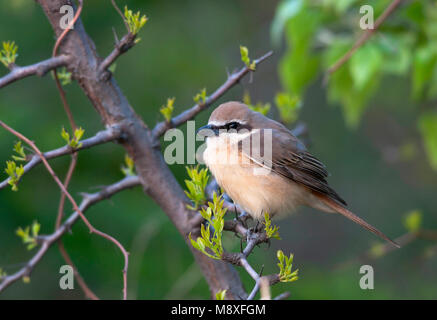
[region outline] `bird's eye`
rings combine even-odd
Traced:
[[[237,122],[232,122],[227,125],[228,129],[234,129],[234,130],[238,129],[239,125],[239,123]]]

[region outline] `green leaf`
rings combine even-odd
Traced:
[[[24,173],[24,169],[23,165],[18,166],[20,167],[16,167],[15,173],[18,179],[21,178],[21,177]]]
[[[384,244],[380,243],[376,243],[370,248],[369,253],[370,256],[375,259],[380,257],[383,256],[386,251],[385,248]]]
[[[127,154],[125,154],[125,159],[124,157],[125,165],[126,166],[122,166],[121,169],[123,173],[127,176],[134,176],[135,174],[135,167],[134,160]]]
[[[68,145],[70,144],[70,136],[68,132],[67,133],[65,129],[63,126],[61,133],[61,137],[65,140]]]
[[[24,229],[20,227],[18,228],[16,232],[17,236],[21,238],[24,245],[25,243],[27,250],[31,250],[36,247],[38,243],[37,240],[38,235],[41,227],[39,223],[35,221],[34,221],[32,225],[28,226]]]
[[[215,296],[216,298],[216,300],[225,300],[225,298],[227,290],[221,290],[217,292]]]
[[[437,171],[437,113],[435,112],[424,113],[419,119],[418,122],[419,131],[420,130],[429,162],[432,168]]]
[[[266,211],[264,214],[265,222],[264,220],[265,230],[266,234],[268,238],[275,238],[279,240],[281,239],[279,233],[279,227],[272,225],[269,214]]]
[[[248,54],[248,48],[240,45],[240,49],[241,61],[247,66],[251,65],[250,64],[250,60]]]
[[[125,20],[127,23],[129,27],[130,32],[135,35],[141,30],[148,20],[148,18],[144,15],[140,17],[140,12],[135,13],[135,14],[131,11],[133,10],[128,10],[127,6],[125,6],[124,17],[125,15]]]
[[[80,143],[79,142],[83,135],[85,131],[83,128],[80,127],[76,129],[74,133],[74,144],[76,148],[79,148],[83,145]]]
[[[282,92],[276,94],[275,99],[275,103],[279,111],[280,117],[282,121],[288,124],[294,123],[298,117],[299,110],[301,107],[301,100],[299,96]]]
[[[330,76],[328,84],[328,99],[330,103],[339,103],[343,110],[346,124],[351,128],[356,128],[367,105],[368,101],[378,87],[382,75],[378,72],[372,79],[372,81],[367,81],[366,86],[359,90],[355,87],[353,78],[346,63]],[[331,46],[324,54],[324,64],[327,68],[344,54],[350,47],[352,45],[350,39],[339,39],[331,45]]]
[[[354,4],[360,0],[323,0],[323,4],[324,6],[333,8],[335,10],[338,15],[343,14]]]
[[[281,60],[279,66],[279,72],[282,83],[287,92],[302,96],[306,88],[317,76],[319,65],[319,55],[311,49],[314,36],[322,20],[321,12],[311,8],[306,4],[301,10],[287,22],[286,35],[288,46],[287,51]]]
[[[271,37],[272,41],[275,46],[279,46],[282,35],[287,21],[297,15],[303,7],[303,0],[283,0],[278,6],[272,23],[270,33],[271,31]]]
[[[190,200],[194,203],[194,207],[190,206],[190,208],[194,208],[196,211],[198,207],[206,202],[206,198],[205,189],[209,179],[208,171],[207,167],[199,170],[199,166],[194,167],[186,167],[187,172],[191,180],[185,180],[185,183],[188,190],[185,191],[185,193]]]
[[[428,45],[421,47],[416,50],[414,54],[413,67],[413,98],[418,99],[423,98],[425,94],[425,86],[430,80],[433,74],[433,70],[436,65],[437,59],[437,48],[433,43],[429,43]]]
[[[14,145],[14,149],[13,147],[14,152],[18,154],[20,156],[12,156],[14,160],[19,161],[26,161],[26,155],[21,141],[19,141]]]
[[[408,231],[412,232],[416,232],[420,229],[422,221],[422,212],[419,210],[413,210],[408,213],[404,219],[404,225]]]
[[[112,63],[110,67],[108,69],[111,73],[115,73],[117,65],[117,63],[113,62],[115,63]]]
[[[297,280],[298,280],[298,269],[292,272],[293,254],[290,254],[290,257],[285,256],[282,250],[278,250],[277,253],[277,257],[279,261],[279,263],[277,264],[280,269],[279,277],[281,282],[293,282]]]
[[[375,38],[375,44],[380,50],[384,57],[381,67],[381,71],[383,72],[401,76],[405,76],[409,71],[412,61],[412,47],[414,43],[414,37],[407,34],[400,36],[386,32],[384,33],[379,33]]]
[[[167,100],[167,104],[162,106],[160,110],[160,112],[164,117],[167,122],[169,122],[171,121],[172,115],[174,108],[174,104],[175,98],[168,98]]]
[[[11,64],[15,63],[16,59],[18,56],[17,52],[18,50],[18,46],[16,46],[15,42],[7,41],[2,43],[2,48],[0,51],[0,62],[2,62],[8,69]]]
[[[257,102],[255,105],[251,104],[251,99],[249,93],[246,91],[244,94],[243,98],[243,102],[252,110],[260,113],[263,115],[267,115],[270,110],[271,106],[270,103],[267,103]]]
[[[24,169],[23,165],[17,166],[15,162],[13,161],[7,161],[5,171],[9,177],[9,179],[8,184],[12,186],[12,191],[18,191],[18,187],[17,186],[20,179],[24,173]]]
[[[196,103],[197,104],[205,104],[206,100],[206,88],[203,88],[200,93],[197,93],[193,98],[193,99]]]
[[[37,237],[39,233],[41,226],[37,221],[34,221],[31,227],[32,231],[32,235],[33,237]]]
[[[64,86],[70,84],[71,82],[72,73],[67,71],[67,70],[64,66],[57,71],[58,80],[59,79],[62,86]]]
[[[219,260],[223,256],[222,235],[224,224],[224,215],[226,212],[226,208],[223,208],[223,200],[214,193],[213,202],[208,202],[208,209],[201,208],[200,213],[207,222],[207,225],[201,224],[201,235],[196,241],[192,240],[190,233],[189,237],[194,248],[195,248],[211,258]],[[213,228],[213,233],[211,236],[210,227],[211,225]],[[191,172],[190,177],[196,175]],[[207,247],[212,254],[206,251]]]
[[[15,176],[16,164],[14,161],[7,161],[6,163],[7,165],[5,171],[8,175],[8,176],[12,177]]]
[[[381,52],[376,45],[369,43],[362,47],[351,57],[349,65],[350,71],[353,81],[355,89],[358,91],[365,89],[368,85],[370,81],[374,81],[376,76],[380,72],[383,61],[383,57]]]
[[[256,66],[255,61],[252,61],[251,63],[249,56],[249,51],[247,47],[243,46],[240,45],[240,50],[241,60],[250,70],[255,71]]]
[[[83,135],[85,131],[85,130],[80,127],[76,129],[75,130],[72,138],[70,138],[70,134],[66,131],[64,127],[63,127],[61,132],[61,136],[71,148],[76,149],[82,147],[82,143],[79,142]]]

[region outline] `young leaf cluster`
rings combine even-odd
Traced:
[[[281,282],[292,282],[298,280],[298,269],[292,271],[293,254],[292,254],[288,257],[284,254],[282,250],[278,250],[277,253],[277,257],[279,261],[279,263],[277,264],[280,269],[279,277]]]
[[[189,238],[193,247],[200,251],[211,258],[219,260],[223,257],[222,235],[224,226],[224,216],[227,210],[226,208],[223,208],[224,200],[215,193],[214,192],[213,202],[209,202],[207,208],[202,208],[200,213],[207,222],[207,226],[204,224],[201,225],[201,235],[195,242],[191,237],[191,232]],[[213,232],[211,236],[211,228]]]
[[[23,165],[17,166],[17,164],[13,161],[7,161],[6,163],[6,167],[5,171],[9,178],[8,184],[10,184],[12,188],[12,191],[18,191],[18,183],[24,173],[24,169]]]
[[[174,108],[174,104],[175,98],[168,98],[167,100],[167,104],[162,106],[160,110],[160,112],[164,117],[167,122],[170,122]]]
[[[24,148],[21,141],[19,141],[14,145],[13,150],[17,155],[12,155],[12,158],[16,161],[26,161],[27,159],[24,149]]]
[[[7,68],[12,64],[14,64],[18,55],[17,53],[18,49],[18,46],[16,46],[15,42],[8,41],[2,43],[2,48],[0,51],[0,62],[2,62]]]
[[[216,300],[225,300],[225,298],[227,290],[225,289],[226,290],[221,290],[217,292],[215,296],[216,298]]]
[[[186,179],[185,182],[187,189],[185,193],[192,202],[193,202],[194,206],[187,205],[187,208],[191,210],[197,210],[199,206],[206,202],[206,198],[205,189],[209,179],[208,171],[207,167],[199,170],[199,166],[194,167],[186,167],[187,172],[191,180]]]
[[[66,128],[62,128],[61,134],[62,138],[66,141],[68,145],[74,149],[80,148],[82,145],[82,143],[80,143],[80,139],[81,139],[85,131],[85,130],[80,127],[75,130],[74,133],[73,137],[70,138],[70,134],[64,129]]]
[[[256,67],[256,64],[254,60],[252,62],[249,57],[249,52],[248,48],[244,46],[240,46],[240,50],[241,60],[251,71],[255,71]]]
[[[69,73],[65,67],[61,67],[57,72],[57,75],[59,79],[62,86],[63,86],[67,85],[71,83],[71,77],[72,75],[70,71]]]
[[[273,226],[269,215],[266,211],[264,214],[265,222],[264,220],[265,230],[266,234],[269,239],[271,238],[275,238],[279,240],[281,239],[278,231],[279,229],[280,228],[274,225]]]
[[[125,15],[125,20],[129,27],[129,31],[133,34],[136,35],[141,30],[148,20],[149,19],[145,16],[147,15],[140,16],[140,12],[134,13],[125,6],[124,17]],[[137,39],[136,42],[137,42],[141,39]]]
[[[135,175],[135,171],[134,162],[132,158],[127,154],[125,156],[125,165],[122,166],[121,169],[123,173],[127,176],[133,176]]]
[[[27,226],[24,230],[20,226],[16,232],[16,233],[22,240],[25,245],[27,245],[27,249],[30,250],[37,246],[37,238],[41,227],[39,223],[35,221],[34,221],[31,226]]]
[[[13,150],[16,154],[12,155],[13,160],[7,161],[5,171],[9,178],[8,184],[12,185],[11,186],[13,191],[18,191],[18,184],[20,179],[24,173],[24,169],[23,165],[17,166],[16,161],[26,161],[27,157],[25,153],[24,148],[21,141],[19,141],[14,145]]]
[[[197,104],[205,104],[206,100],[206,88],[204,88],[199,92],[201,93],[197,93],[193,98],[194,102]]]

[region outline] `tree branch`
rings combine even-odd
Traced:
[[[59,67],[67,65],[70,58],[64,54],[59,56],[53,57],[35,64],[21,67],[16,65],[12,68],[11,72],[1,78],[0,79],[0,88],[4,87],[7,85],[16,81],[32,75],[43,76],[49,71]]]
[[[51,159],[56,158],[89,148],[101,144],[116,140],[122,136],[121,132],[118,126],[114,126],[102,131],[98,132],[95,136],[84,140],[80,142],[82,144],[81,147],[74,149],[67,145],[63,147],[50,151],[44,153],[43,155],[45,159]],[[24,167],[24,173],[26,173],[32,169],[37,165],[43,161],[37,154],[33,154],[27,164]],[[9,182],[10,178],[9,178],[0,183],[0,189],[7,187]]]
[[[90,232],[96,234],[109,241],[116,245],[120,250],[124,256],[125,262],[124,267],[122,271],[123,275],[123,299],[126,300],[127,298],[127,279],[128,257],[128,253],[125,249],[123,245],[116,239],[108,234],[101,231],[93,226],[81,211],[79,207],[74,199],[60,180],[42,153],[35,144],[35,143],[26,137],[22,134],[13,129],[0,120],[0,126],[10,132],[17,137],[22,140],[32,148],[41,159],[43,163],[47,170],[61,190],[65,195],[72,205],[74,210],[78,212],[79,216],[88,228]]]
[[[0,282],[0,292],[4,291],[7,287],[22,278],[29,275],[44,256],[50,247],[55,243],[66,233],[67,233],[80,217],[79,211],[74,211],[62,225],[51,234],[39,237],[40,247],[36,254],[30,259],[26,265],[15,273],[2,278],[2,282]],[[135,187],[141,183],[137,176],[128,176],[120,181],[111,185],[107,186],[98,192],[91,194],[83,193],[83,199],[79,207],[80,211],[84,212],[96,203],[111,197],[117,193],[129,188]]]
[[[140,180],[147,193],[164,211],[187,243],[207,281],[212,295],[220,290],[227,289],[227,298],[232,299],[246,298],[247,294],[237,273],[234,268],[224,261],[213,260],[193,248],[189,243],[188,234],[195,231],[189,221],[196,214],[186,208],[189,201],[179,184],[165,162],[161,152],[155,148],[156,142],[156,135],[146,126],[142,120],[134,111],[113,77],[101,77],[99,71],[101,59],[97,53],[93,42],[88,36],[79,17],[75,25],[75,29],[70,31],[60,48],[61,53],[74,57],[67,66],[80,86],[95,108],[106,126],[119,125],[125,137],[121,142],[129,154],[134,160],[137,173]],[[37,0],[43,9],[57,36],[63,32],[59,25],[60,14],[58,9],[63,5],[68,4],[69,0]],[[206,107],[199,106],[175,118],[176,123],[181,123],[193,117]],[[232,76],[215,94],[215,100],[226,91],[228,85],[233,86],[243,75]],[[159,129],[159,125],[156,131],[158,135],[164,133],[167,128]],[[246,74],[250,71],[243,69],[242,73]]]
[[[200,103],[195,105],[191,108],[187,110],[170,120],[169,122],[165,121],[158,123],[153,130],[153,136],[156,140],[162,135],[169,129],[173,127],[177,127],[181,125],[189,120],[193,119],[197,114],[204,110],[212,104],[217,100],[224,94],[241,80],[247,74],[252,71],[249,67],[245,66],[240,70],[228,76],[227,80],[212,94],[206,98],[205,103]],[[272,55],[274,53],[271,51],[254,61],[256,66],[257,66]]]
[[[266,276],[262,276],[257,272],[254,269],[248,261],[247,258],[257,244],[268,241],[268,239],[264,233],[253,233],[248,230],[248,242],[245,248],[242,253],[230,253],[224,252],[222,258],[226,262],[243,267],[255,282],[254,287],[246,299],[252,301],[259,290],[262,279],[268,279],[270,286],[275,284],[280,281],[278,274],[274,274]]]
[[[127,33],[119,42],[115,43],[115,47],[111,53],[102,61],[99,67],[99,72],[103,72],[113,64],[118,57],[126,52],[135,45],[135,41],[136,35],[135,35],[131,33]]]

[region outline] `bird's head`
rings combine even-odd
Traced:
[[[247,105],[239,102],[232,101],[223,104],[216,108],[212,113],[209,119],[208,124],[198,129],[197,133],[203,136],[210,137],[230,134],[249,133],[253,128],[251,123],[253,118],[253,111],[249,109]]]

